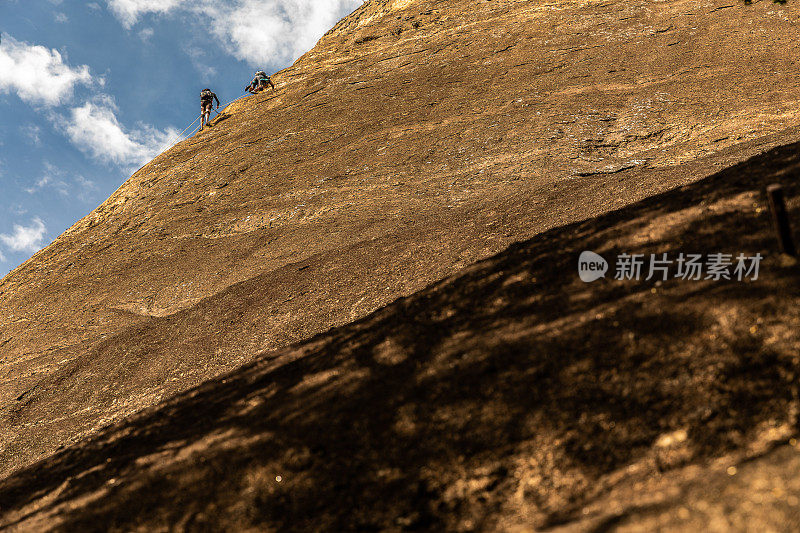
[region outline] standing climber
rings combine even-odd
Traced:
[[[255,94],[265,89],[269,85],[275,91],[275,87],[269,76],[264,72],[265,71],[260,70],[255,73],[255,77],[247,87],[245,87],[245,91]]]
[[[201,101],[201,121],[200,130],[202,130],[205,125],[207,125],[210,119],[210,113],[213,106],[213,101],[216,100],[216,108],[218,111],[220,103],[217,95],[208,88],[206,88],[201,91],[200,97]]]

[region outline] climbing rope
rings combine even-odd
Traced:
[[[200,125],[194,128],[195,129],[184,137],[184,133],[202,117],[202,115],[200,115],[171,141],[163,151],[165,151],[169,149],[179,142],[187,139],[197,132],[200,127]],[[224,110],[226,107],[235,102],[250,95],[244,95],[219,106]],[[217,116],[221,115],[220,111],[216,109],[212,109],[217,115]]]
[[[192,125],[196,123],[198,119],[202,117],[202,115],[200,115],[190,124],[172,141],[170,143],[161,153],[164,153],[176,144],[177,144],[183,135]],[[250,95],[244,95],[227,103],[223,106],[223,110],[229,105]],[[187,138],[196,133],[200,126],[199,124],[193,131],[189,133],[186,137]],[[217,110],[213,110],[219,115],[222,114]],[[137,172],[146,166],[144,165],[135,172]]]
[[[193,135],[199,130],[200,126],[200,124],[199,124],[186,136],[186,140],[187,139]]]
[[[189,124],[186,128],[170,141],[166,147],[161,153],[169,149],[173,146],[180,140],[184,133],[202,117],[200,114],[191,124]]]

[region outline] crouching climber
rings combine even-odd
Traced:
[[[263,71],[260,70],[255,73],[255,77],[247,87],[245,87],[245,91],[255,94],[265,89],[269,86],[275,91],[275,87],[269,76]]]
[[[210,113],[212,109],[214,100],[216,100],[216,108],[218,111],[220,103],[217,95],[208,88],[204,88],[200,95],[201,103],[201,121],[200,130],[202,130],[205,125],[207,125],[210,119]]]

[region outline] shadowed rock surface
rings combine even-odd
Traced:
[[[798,524],[797,450],[787,444],[798,429],[798,279],[796,261],[771,252],[776,246],[760,191],[766,183],[794,176],[800,168],[797,144],[780,148],[693,185],[665,193],[601,217],[546,232],[357,321],[283,350],[261,354],[255,362],[132,417],[1,482],[2,524],[26,530],[160,529],[347,530],[603,530],[613,527],[648,532],[659,526],[690,530],[794,530]],[[588,248],[613,259],[618,253],[740,252],[765,255],[756,281],[601,281],[585,285],[575,274],[578,254]],[[791,215],[798,217],[797,185],[789,188]]]
[[[296,64],[273,77],[279,89],[231,103],[211,128],[169,150],[141,169],[100,207],[0,282],[0,472],[11,476],[0,487],[0,510],[5,524],[140,527],[232,523],[257,527],[497,528],[573,524],[585,509],[602,524],[623,524],[629,514],[606,516],[611,484],[635,475],[656,484],[659,473],[753,452],[794,433],[795,402],[794,269],[769,253],[763,278],[754,283],[581,284],[574,272],[579,251],[750,252],[774,250],[758,192],[765,179],[785,179],[795,171],[794,146],[779,149],[691,187],[614,211],[798,139],[796,47],[800,14],[794,5],[682,2],[370,1],[340,23]],[[88,439],[102,428],[210,379],[209,384]],[[653,444],[677,431],[677,449]],[[32,463],[76,442],[80,444],[31,468]],[[252,362],[224,380],[219,375]],[[318,334],[309,344],[286,347]]]

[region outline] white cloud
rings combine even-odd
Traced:
[[[50,162],[44,161],[44,171],[40,178],[24,190],[30,194],[34,194],[46,188],[54,190],[64,197],[76,198],[85,203],[93,202],[95,193],[99,191],[98,186],[92,181],[82,176],[78,175],[71,179],[68,172],[66,172]]]
[[[95,193],[99,191],[98,187],[93,181],[80,176],[78,176],[75,181],[78,188],[77,198],[84,202],[88,203],[93,201]]]
[[[362,3],[360,0],[330,0],[323,2],[316,0],[242,0],[232,8],[218,8],[217,22],[214,26],[214,34],[223,41],[231,54],[254,65],[263,65],[268,63],[293,61],[308,50],[342,17],[350,13]]]
[[[106,0],[109,8],[122,23],[126,28],[130,28],[137,22],[141,15],[149,13],[166,13],[174,9],[184,3],[184,0]]]
[[[151,28],[143,28],[143,29],[139,31],[138,35],[142,41],[148,41],[154,34],[154,30]]]
[[[130,28],[145,13],[167,14],[179,11],[196,15],[195,23],[205,27],[212,20],[212,31],[232,55],[253,65],[263,66],[270,64],[290,62],[309,50],[323,34],[327,31],[342,17],[348,14],[361,5],[363,0],[238,0],[234,1],[198,0],[191,2],[184,0],[106,0],[110,9],[125,27]]]
[[[48,185],[52,182],[52,176],[45,175],[36,181],[33,186],[29,187],[25,189],[30,195],[42,189]]]
[[[44,173],[32,186],[25,189],[29,194],[33,194],[47,187],[53,188],[66,197],[69,194],[67,182],[65,180],[65,173],[55,165],[46,161],[44,163]]]
[[[5,246],[14,251],[20,252],[25,251],[32,253],[40,249],[46,230],[45,224],[40,218],[36,217],[32,220],[32,225],[26,227],[18,224],[13,225],[14,230],[12,234],[0,234],[0,240]]]
[[[69,21],[69,19],[67,15],[63,12],[59,12],[54,14],[54,20],[59,23],[65,23]]]
[[[89,85],[93,82],[88,66],[84,65],[74,68],[67,65],[57,50],[18,41],[6,34],[2,34],[0,42],[0,93],[15,92],[23,100],[30,103],[38,103],[48,105],[57,105],[69,99],[76,84]]]
[[[31,123],[20,127],[21,134],[28,139],[32,145],[37,146],[41,146],[41,140],[40,136],[41,132],[41,129],[38,125]]]
[[[179,132],[173,128],[161,131],[149,125],[141,124],[136,130],[126,131],[117,119],[113,103],[109,97],[100,97],[94,102],[89,102],[71,110],[71,121],[66,129],[66,133],[72,143],[89,155],[102,161],[115,163],[122,166],[135,167],[148,161],[168,147],[169,141],[176,137]]]
[[[209,83],[217,73],[216,68],[207,64],[205,60],[207,54],[202,48],[193,46],[184,46],[183,49],[185,53],[189,56],[193,65],[197,71],[201,74],[203,83]]]

